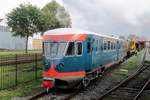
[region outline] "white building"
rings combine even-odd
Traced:
[[[16,37],[12,36],[12,32],[10,32],[8,27],[6,26],[2,26],[1,24],[0,29],[0,49],[14,49],[19,50],[20,48],[20,50],[25,48],[25,39],[24,38]]]

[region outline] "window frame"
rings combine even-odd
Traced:
[[[113,44],[114,45],[112,41],[111,44],[111,50],[114,50]]]
[[[116,49],[116,42],[113,42],[113,47],[115,51]]]
[[[47,56],[48,55],[46,51],[44,50],[49,50],[44,46],[48,45],[48,47],[51,46],[47,44],[52,43],[56,42],[54,41],[43,41],[43,45],[42,43],[43,49],[43,56]],[[68,47],[68,42],[66,41],[55,41],[59,44],[60,43],[66,43],[66,45],[63,52],[62,56],[64,56],[66,52],[66,48]],[[57,49],[58,49],[58,48],[57,47]]]
[[[109,39],[107,42],[107,50],[111,50],[111,41]]]
[[[92,49],[92,42],[91,41],[87,41],[87,45],[86,50],[87,48],[86,52],[87,54],[91,54],[93,50]],[[88,53],[88,43],[90,43],[90,51]]]
[[[107,41],[104,41],[103,44],[103,50],[106,51],[108,50],[107,46]],[[106,46],[106,49],[105,47]],[[106,45],[105,45],[105,44],[106,44]]]
[[[97,39],[95,43],[95,50],[97,54],[99,51],[99,40]]]
[[[64,56],[67,57],[71,57],[76,56],[76,52],[75,48],[76,50],[76,45],[75,41],[69,41],[68,40],[67,45],[65,49]],[[73,42],[75,44],[74,49],[74,55],[66,55],[69,45],[70,42]]]
[[[81,41],[76,41],[75,44],[75,55],[77,56],[82,56],[83,54],[83,42]],[[82,49],[81,54],[79,55],[77,53],[77,43],[81,43]]]

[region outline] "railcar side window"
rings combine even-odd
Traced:
[[[68,56],[75,55],[75,43],[74,42],[70,42],[68,46],[68,48],[66,54]]]
[[[122,48],[121,47],[121,43],[118,43],[118,49]]]
[[[100,52],[101,48],[101,41],[99,39],[98,44],[98,49]]]
[[[89,42],[87,42],[87,53],[91,53],[91,43]]]
[[[111,48],[113,51],[113,42],[111,42]]]
[[[77,55],[82,55],[82,44],[83,43],[79,42],[77,44]]]
[[[101,44],[101,49],[103,52],[103,44]]]
[[[97,53],[98,51],[98,40],[96,40],[96,46],[95,47]]]
[[[110,48],[110,41],[108,41],[108,51]]]
[[[118,50],[120,48],[120,44],[118,40],[117,42],[117,46],[116,46]]]
[[[104,42],[104,50],[108,49],[107,48],[107,44],[108,43]]]
[[[113,48],[116,49],[116,45],[117,44],[113,43],[114,47],[113,45]]]

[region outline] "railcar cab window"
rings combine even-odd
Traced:
[[[63,56],[65,49],[67,45],[67,43],[65,42],[45,42],[44,45],[44,54],[46,57],[50,57],[50,58]]]
[[[69,42],[68,47],[66,52],[66,56],[70,56],[75,55],[75,43],[73,42]]]
[[[78,55],[82,55],[82,42],[77,42],[76,45],[76,54]]]

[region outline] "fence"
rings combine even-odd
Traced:
[[[3,57],[0,58],[0,90],[5,89],[16,86],[19,84],[30,81],[35,80],[41,77],[42,69],[42,55],[40,54],[19,54],[19,55]]]

